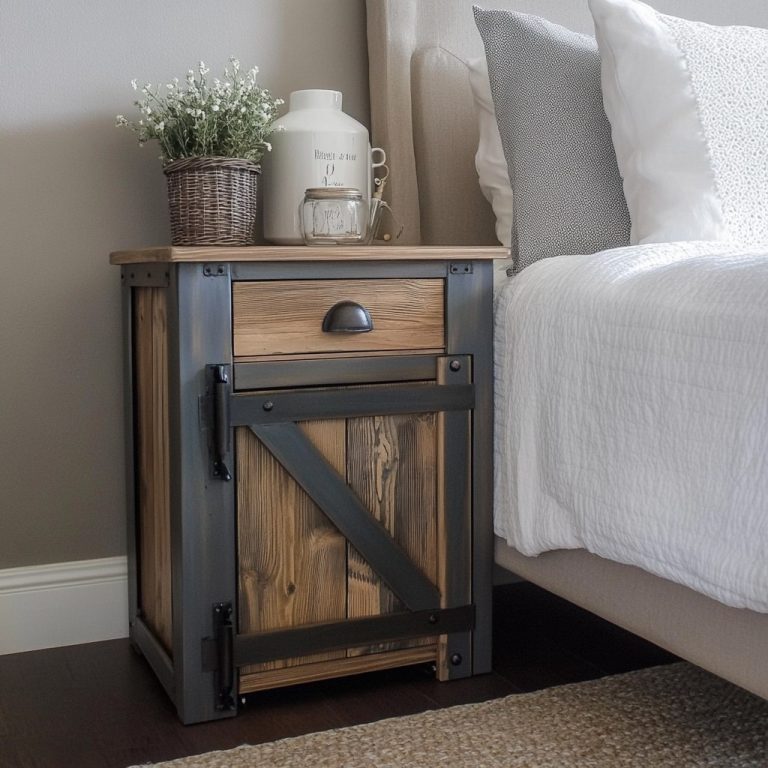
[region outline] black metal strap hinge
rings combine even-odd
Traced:
[[[202,671],[216,673],[215,693],[216,697],[216,708],[220,710],[231,710],[235,709],[234,684],[234,629],[232,621],[232,615],[233,611],[231,603],[215,603],[213,609],[214,637],[202,639]]]

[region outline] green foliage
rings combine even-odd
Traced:
[[[207,78],[209,70],[202,61],[196,72],[190,69],[183,84],[176,77],[162,89],[148,83],[139,89],[136,79],[131,83],[134,90],[140,90],[144,96],[134,102],[142,116],[136,121],[130,121],[122,115],[117,116],[115,125],[128,128],[136,133],[140,146],[151,140],[158,140],[161,150],[161,159],[165,165],[182,157],[217,156],[246,159],[258,162],[271,147],[266,140],[282,100],[273,98],[267,90],[259,87],[256,82],[257,67],[250,69],[245,75],[241,75],[239,60],[231,58],[223,81],[216,78],[209,82]]]

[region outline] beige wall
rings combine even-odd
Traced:
[[[237,55],[245,66],[260,65],[260,82],[281,97],[298,88],[321,87],[343,90],[345,111],[368,125],[367,69],[364,0],[132,0],[89,0],[49,3],[38,0],[3,0],[0,9],[0,57],[3,73],[0,89],[0,255],[0,568],[121,555],[125,550],[120,290],[118,270],[106,262],[110,250],[169,242],[164,182],[154,146],[139,149],[130,133],[113,128],[115,114],[131,111],[131,77],[154,83],[182,75],[201,58],[217,73],[230,55]]]

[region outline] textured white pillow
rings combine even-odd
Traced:
[[[503,246],[510,247],[513,218],[513,195],[499,131],[491,92],[486,57],[467,60],[470,86],[477,111],[479,134],[478,148],[475,157],[475,164],[481,189],[485,197],[491,205],[496,219],[496,237]]]
[[[589,0],[601,56],[603,97],[632,222],[631,243],[641,243],[699,239],[768,242],[768,30],[746,27],[718,27],[664,15],[638,0]]]

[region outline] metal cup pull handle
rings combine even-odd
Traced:
[[[323,332],[334,333],[364,333],[372,331],[374,327],[373,321],[369,312],[364,306],[352,301],[342,301],[337,303],[328,310],[323,320],[322,327]]]

